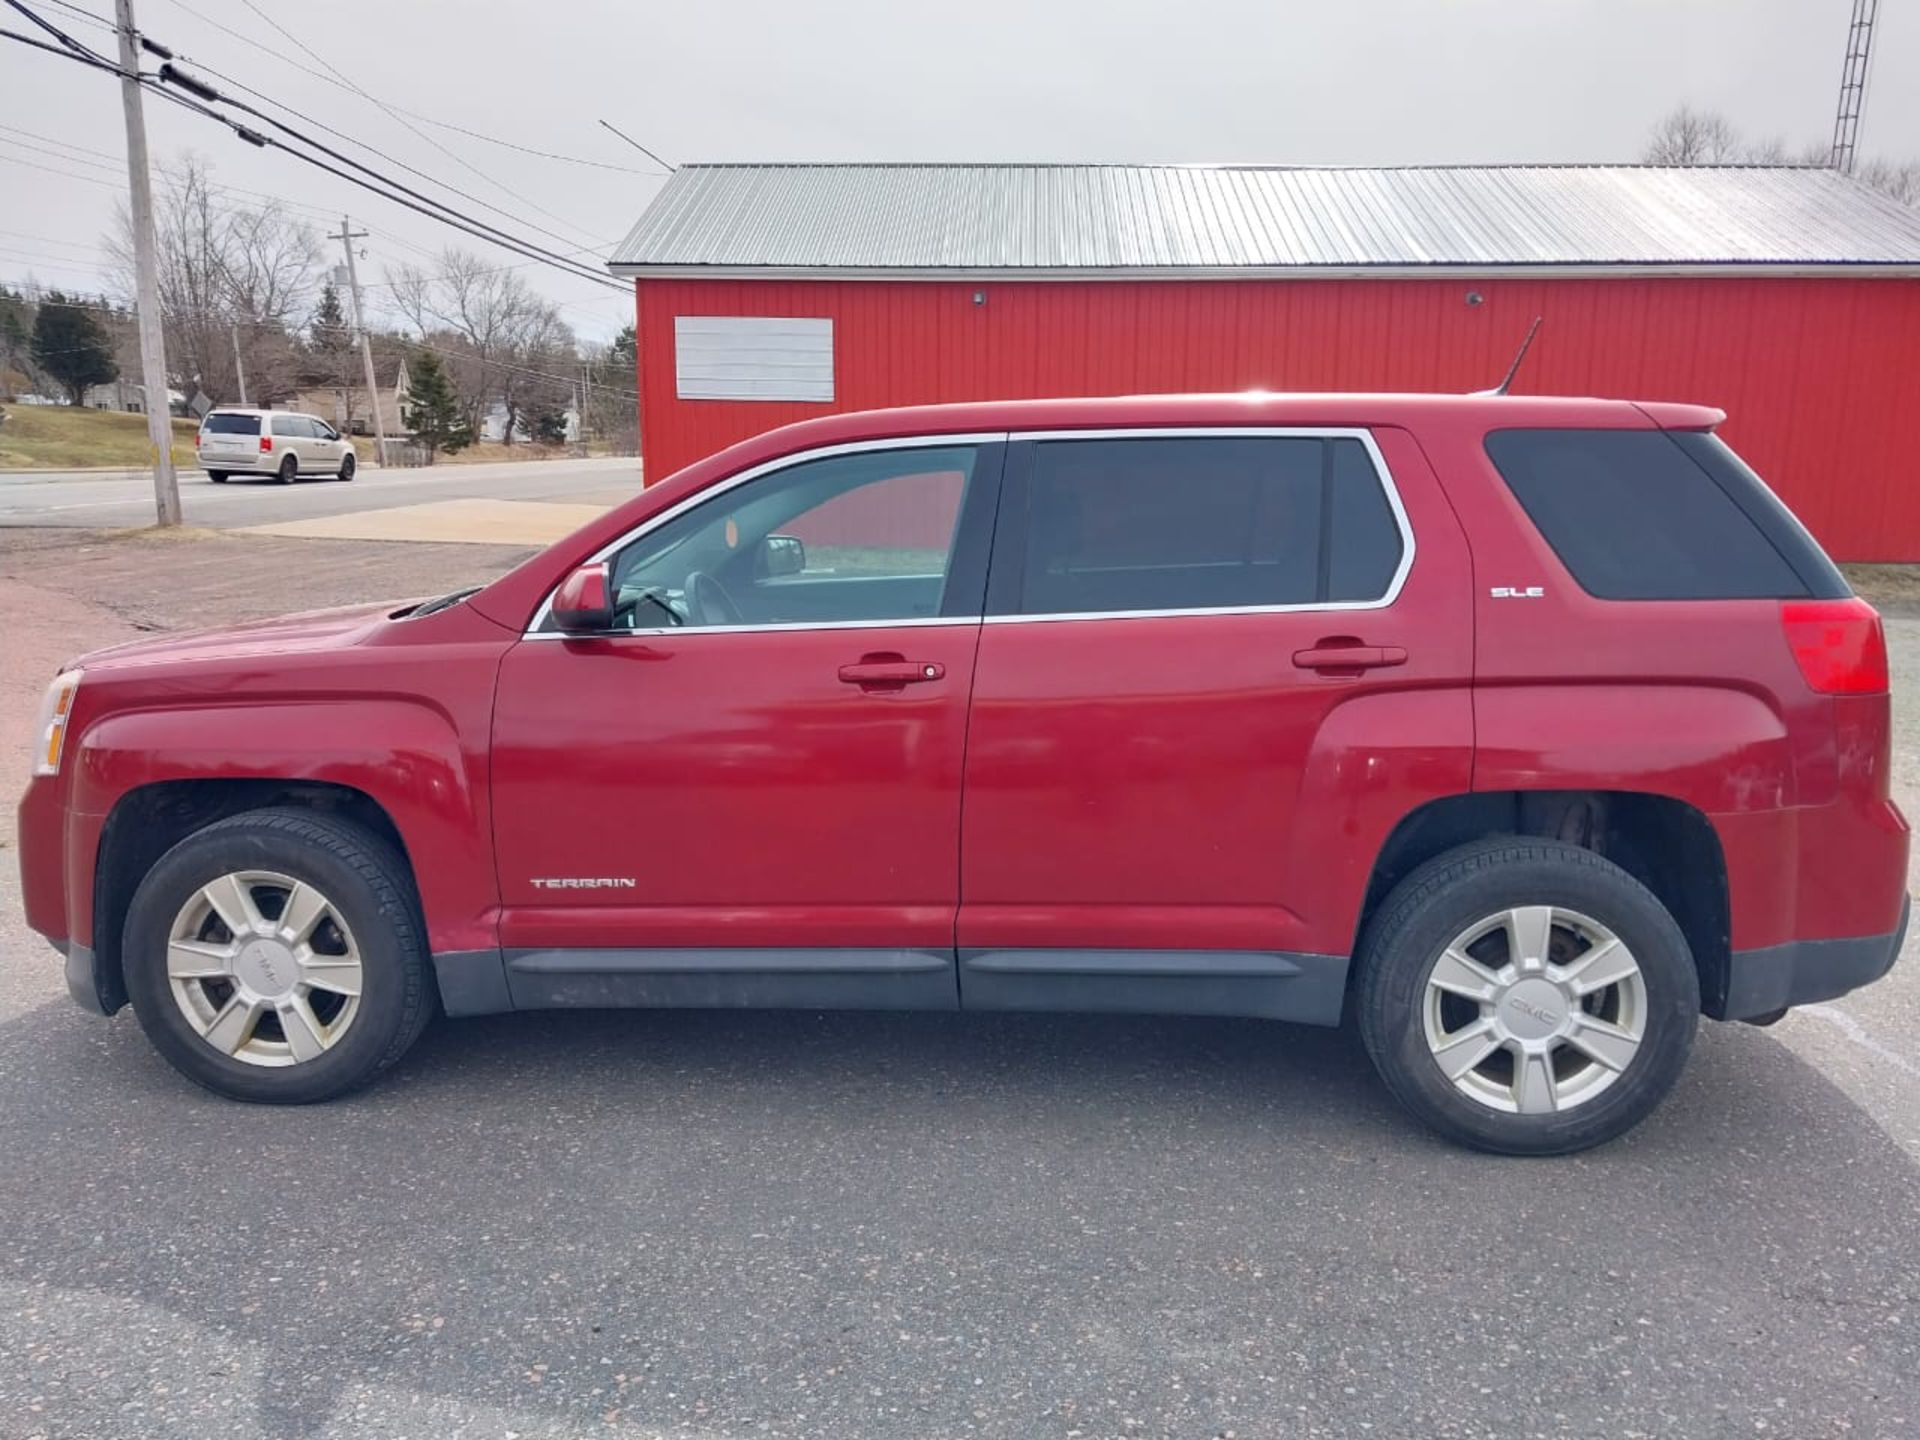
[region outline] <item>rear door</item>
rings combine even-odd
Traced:
[[[259,441],[262,434],[260,416],[214,411],[204,418],[201,431],[200,458],[206,468],[217,469],[224,463],[239,467],[251,464],[259,455]]]
[[[1471,752],[1469,575],[1464,540],[1417,449],[1402,431],[1231,430],[1029,437],[1010,454],[969,724],[959,937],[963,1005],[978,1008],[1140,1009],[1338,1019],[1348,950],[1373,854],[1397,820],[1423,799],[1468,788]]]

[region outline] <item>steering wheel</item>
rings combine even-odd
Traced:
[[[686,575],[683,588],[691,623],[698,625],[727,625],[743,623],[744,617],[735,602],[719,580],[706,572],[695,570]]]

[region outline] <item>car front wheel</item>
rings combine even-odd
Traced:
[[[180,841],[157,862],[136,891],[124,930],[123,961],[130,997],[144,1032],[175,1068],[209,1089],[243,1101],[305,1104],[331,1098],[367,1082],[408,1049],[431,1015],[431,989],[415,894],[405,862],[391,844],[369,830],[333,816],[304,810],[270,809],[230,816]]]
[[[1684,1068],[1699,1016],[1698,974],[1686,939],[1661,901],[1625,871],[1592,851],[1555,841],[1510,837],[1465,845],[1423,864],[1396,886],[1369,925],[1359,958],[1358,1017],[1365,1045],[1389,1089],[1413,1114],[1447,1137],[1490,1152],[1533,1155],[1573,1153],[1611,1140],[1644,1119],[1668,1093]]]
[[[342,457],[337,477],[344,482],[353,480],[357,466],[356,457],[350,453]]]

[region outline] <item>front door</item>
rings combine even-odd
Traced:
[[[1471,630],[1465,542],[1416,446],[1400,431],[1240,432],[1039,438],[1017,445],[1008,463],[970,723],[959,945],[963,1004],[970,1008],[1106,1009],[1260,1014],[1328,1022],[1338,1018],[1348,951],[1372,853],[1394,823],[1424,799],[1469,789]]]
[[[970,439],[833,453],[766,468],[652,524],[608,552],[618,628],[586,639],[539,627],[505,657],[499,679],[492,755],[503,940],[515,1003],[762,1004],[951,1008],[962,769],[969,697],[1003,445]]]

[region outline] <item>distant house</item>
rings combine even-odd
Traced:
[[[366,400],[364,383],[357,381],[347,386],[309,384],[297,390],[284,405],[276,406],[321,416],[346,434],[369,435],[375,433]],[[375,368],[381,418],[389,437],[411,433],[405,421],[405,408],[410,400],[410,378],[404,357],[375,357]]]
[[[113,381],[90,387],[85,394],[83,402],[86,408],[133,413],[145,413],[145,386],[123,376]],[[176,414],[184,413],[186,398],[181,392],[169,390],[169,409]]]
[[[480,438],[485,443],[500,443],[506,439],[507,427],[507,410],[503,403],[497,400],[489,403],[481,417]],[[565,423],[565,441],[569,444],[577,443],[579,438],[579,415],[574,406],[570,404],[563,409]],[[522,411],[513,428],[513,443],[531,443],[535,438],[531,429],[531,416]]]

